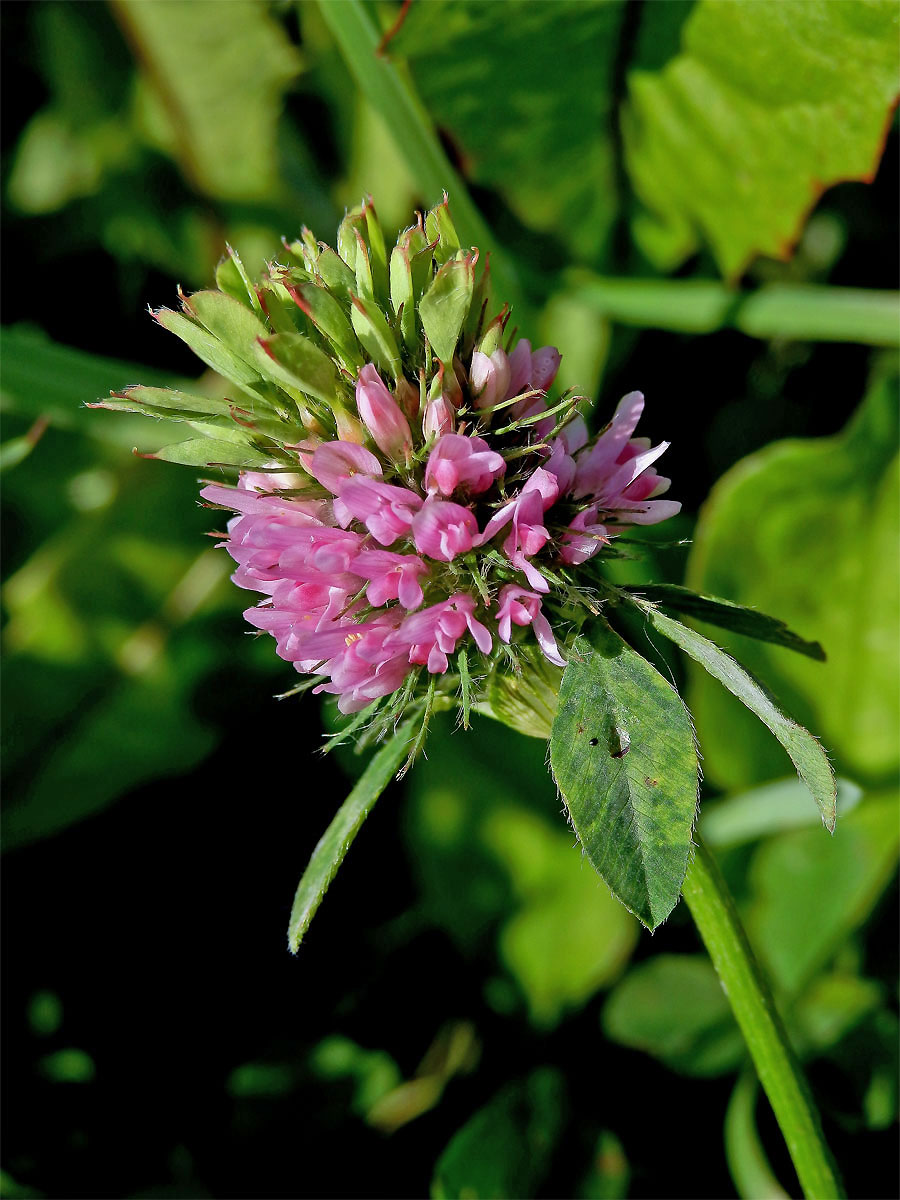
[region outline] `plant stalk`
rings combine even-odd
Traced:
[[[824,1138],[817,1109],[780,1017],[770,989],[750,947],[730,893],[713,857],[699,840],[682,892],[727,996],[763,1086],[784,1137],[806,1200],[841,1200],[846,1194]]]

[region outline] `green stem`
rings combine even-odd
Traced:
[[[295,954],[330,884],[334,878],[360,828],[377,800],[388,785],[409,751],[415,721],[409,721],[373,756],[362,775],[340,808],[315,848],[297,888],[290,918],[288,934],[289,950]]]
[[[824,1138],[817,1110],[767,984],[750,947],[728,889],[715,861],[700,841],[684,883],[683,894],[726,993],[753,1060],[758,1075],[783,1134],[804,1194],[810,1200],[834,1200],[846,1196]]]
[[[797,340],[855,342],[868,345],[896,347],[900,342],[900,327],[897,320],[900,292],[858,289],[809,284],[767,284],[752,292],[737,290],[713,280],[673,280],[609,278],[573,271],[567,295],[584,302],[611,320],[628,325],[689,333],[706,333],[729,327],[759,338],[792,338]]]
[[[496,294],[520,310],[523,306],[518,278],[513,264],[497,244],[492,232],[472,200],[464,182],[447,158],[425,109],[411,85],[387,56],[378,54],[380,32],[363,0],[318,0],[321,15],[336,41],[361,93],[381,117],[410,168],[413,178],[426,196],[436,203],[445,189],[450,195],[454,223],[463,242],[491,252],[491,272]]]

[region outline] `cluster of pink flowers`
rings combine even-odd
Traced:
[[[680,504],[657,498],[670,484],[652,466],[667,447],[633,436],[644,401],[637,391],[623,398],[608,426],[593,440],[573,404],[548,412],[547,395],[561,358],[552,346],[534,351],[523,338],[510,353],[473,351],[470,366],[421,402],[419,390],[404,379],[392,394],[374,365],[363,366],[355,383],[361,440],[306,441],[297,446],[297,472],[243,472],[236,488],[210,483],[201,494],[207,502],[239,513],[228,525],[227,549],[238,564],[233,581],[267,597],[244,614],[251,624],[274,635],[279,654],[299,671],[323,677],[316,690],[338,694],[340,711],[350,714],[401,688],[413,672],[447,673],[456,650],[473,646],[485,657],[495,653],[495,638],[509,646],[528,626],[546,658],[559,667],[565,665],[551,623],[570,569],[595,555],[623,525],[656,523],[679,511]]]

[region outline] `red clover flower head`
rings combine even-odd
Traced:
[[[561,358],[555,347],[534,348],[508,328],[508,309],[487,322],[487,263],[478,273],[478,252],[460,247],[445,201],[403,233],[389,254],[370,201],[347,215],[339,230],[337,251],[316,242],[308,230],[255,286],[233,253],[219,266],[218,289],[183,298],[183,311],[153,314],[236,387],[235,399],[219,401],[136,387],[104,403],[188,421],[201,436],[159,452],[159,458],[238,470],[235,483],[210,482],[200,493],[207,504],[233,512],[223,544],[237,564],[233,582],[264,597],[244,614],[251,625],[274,636],[278,653],[323,692],[335,694],[342,713],[366,711],[384,725],[417,703],[428,713],[438,697],[461,692],[465,713],[481,697],[475,685],[496,672],[533,671],[537,651],[547,672],[565,667],[565,640],[592,608],[588,564],[627,526],[656,524],[680,511],[679,503],[659,498],[670,485],[654,468],[665,447],[634,436],[644,402],[638,391],[625,396],[600,434],[591,438],[575,393],[550,398]]]

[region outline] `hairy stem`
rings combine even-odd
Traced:
[[[787,1145],[805,1196],[810,1200],[838,1200],[845,1195],[834,1161],[824,1140],[819,1116],[804,1076],[791,1047],[769,987],[752,952],[726,884],[712,856],[699,841],[683,887],[684,896],[725,991]]]

